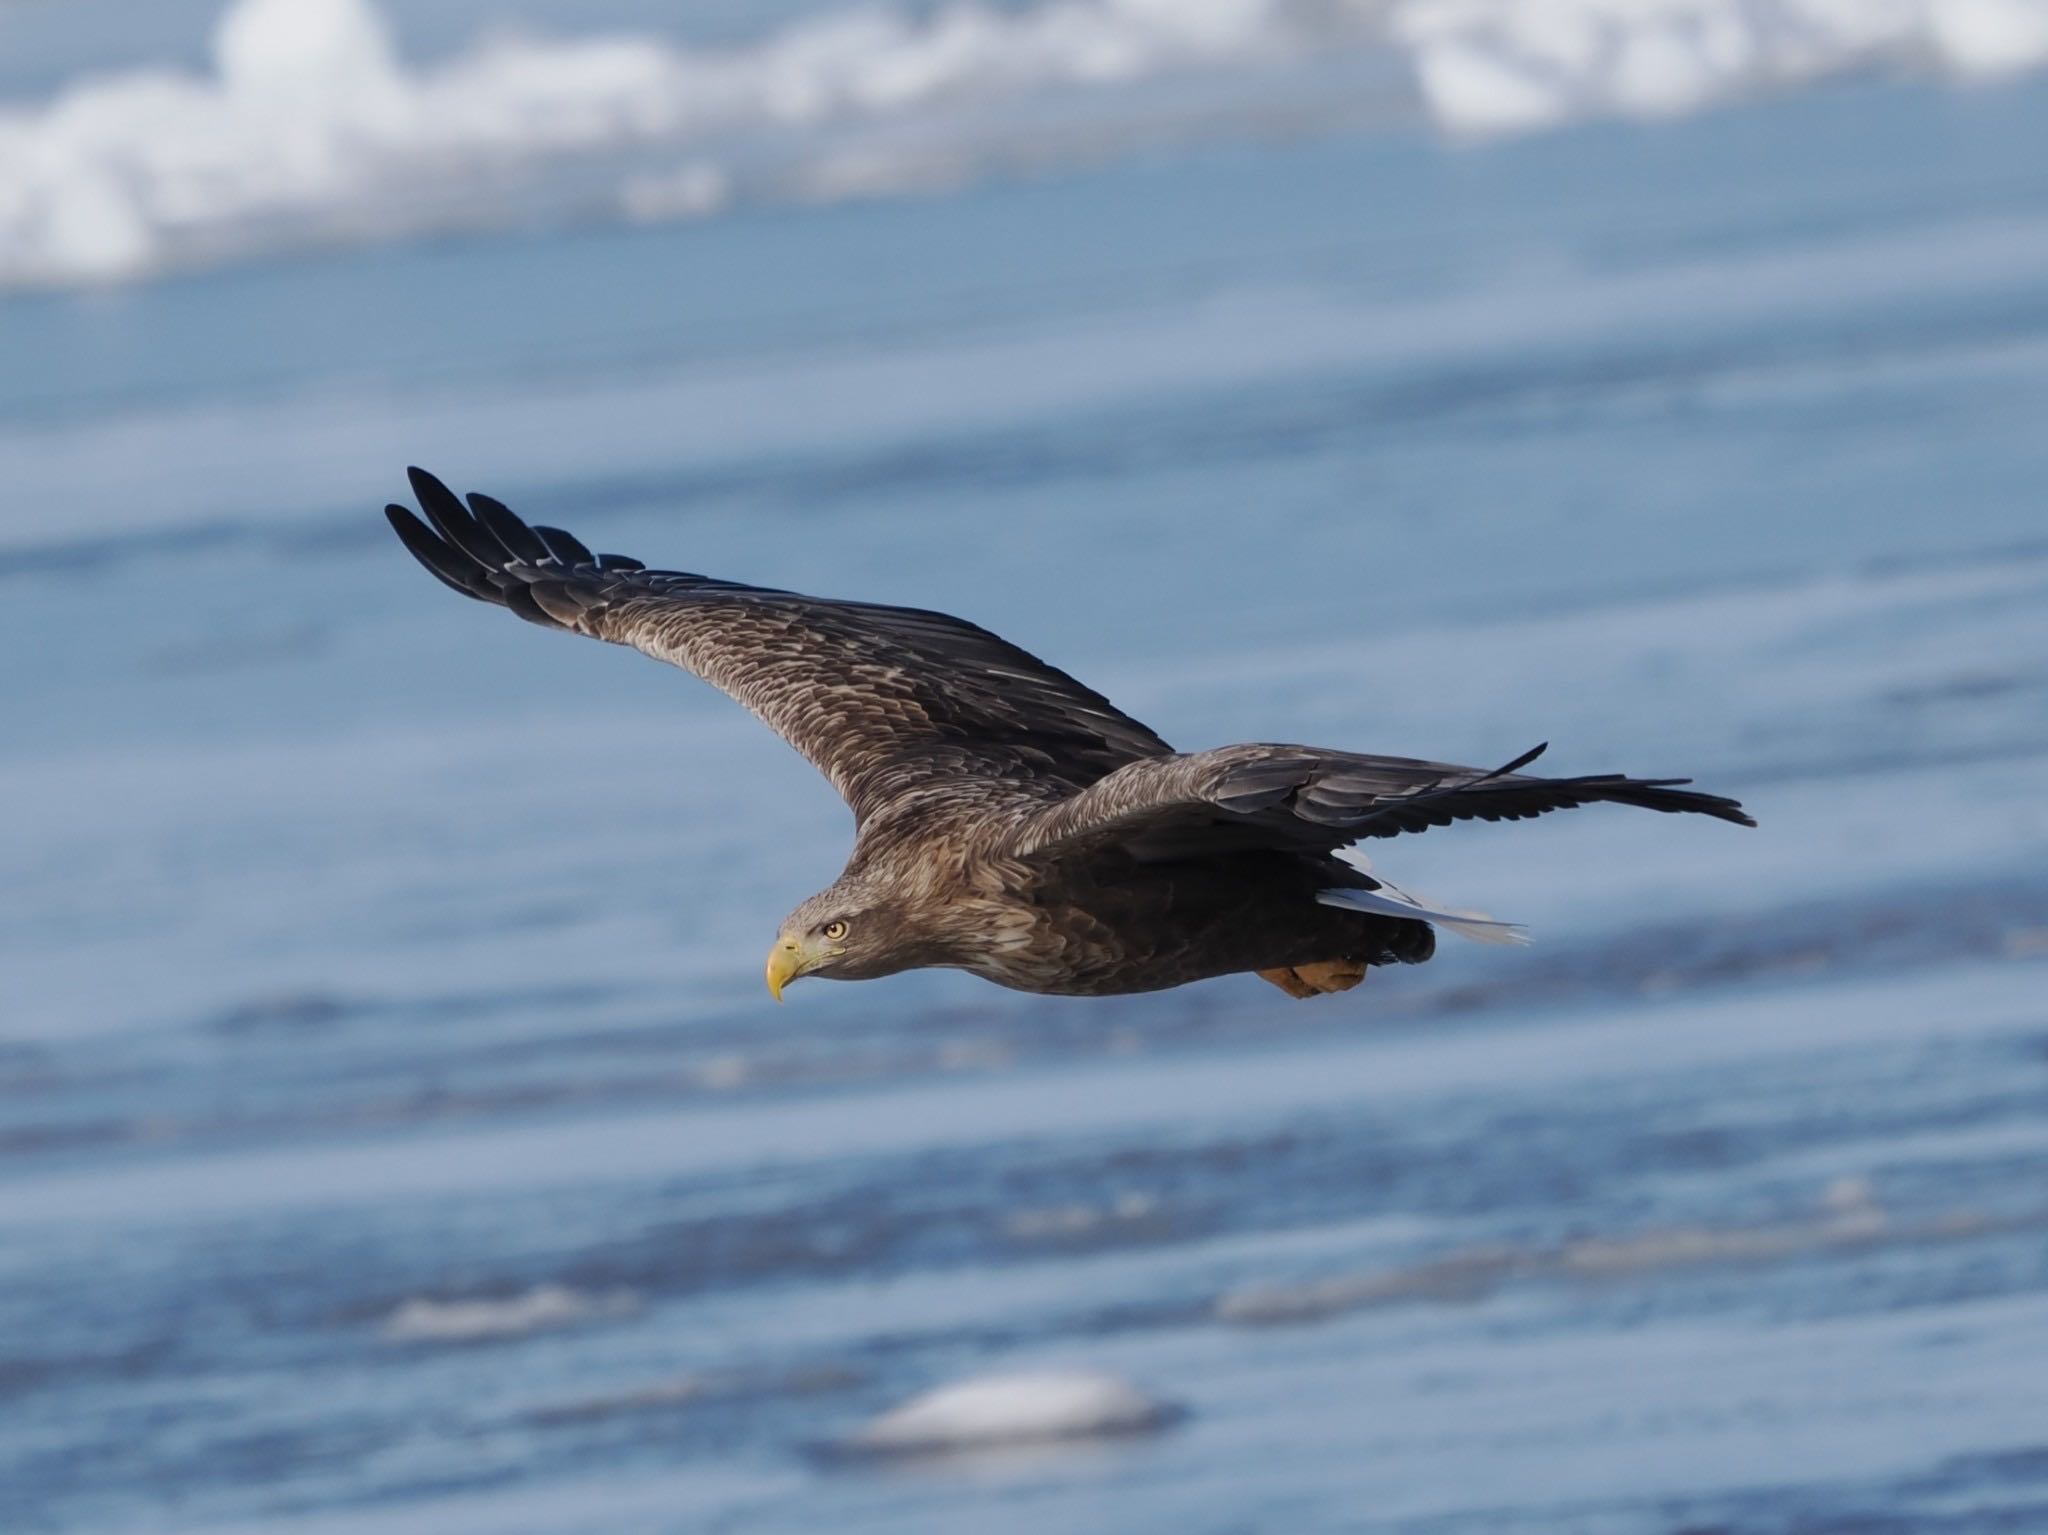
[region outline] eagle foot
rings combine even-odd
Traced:
[[[1316,995],[1343,992],[1355,987],[1364,979],[1368,966],[1349,959],[1257,971],[1258,976],[1298,999]]]

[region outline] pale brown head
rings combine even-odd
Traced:
[[[812,975],[845,980],[872,979],[930,963],[916,923],[903,910],[894,892],[871,880],[850,873],[799,905],[783,922],[764,968],[768,989],[779,1002],[783,988],[798,978]]]

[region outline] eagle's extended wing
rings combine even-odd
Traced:
[[[1033,814],[1019,829],[1011,850],[1023,857],[1054,858],[1117,846],[1148,862],[1258,847],[1324,853],[1369,837],[1393,836],[1463,819],[1512,820],[1595,802],[1622,803],[1660,811],[1702,813],[1743,825],[1755,824],[1734,800],[1678,788],[1689,780],[1641,780],[1615,774],[1550,780],[1517,773],[1545,749],[1540,747],[1502,768],[1490,771],[1407,759],[1360,755],[1300,746],[1251,744],[1132,762],[1061,803]]]
[[[745,705],[823,772],[863,822],[899,794],[935,780],[991,779],[1043,800],[1057,799],[1140,757],[1170,753],[1167,743],[1079,682],[983,629],[937,612],[823,599],[677,572],[650,571],[628,558],[595,554],[557,529],[529,526],[488,496],[470,496],[467,508],[436,478],[414,468],[409,477],[431,529],[401,505],[386,508],[393,527],[419,561],[452,588],[542,624],[624,644],[692,672]]]

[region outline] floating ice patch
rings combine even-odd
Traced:
[[[1008,1235],[1025,1241],[1081,1239],[1159,1222],[1162,1218],[1157,1199],[1138,1193],[1126,1193],[1107,1205],[1073,1204],[1017,1210],[1006,1219],[1003,1227]]]
[[[1974,79],[2048,65],[2048,0],[1043,0],[1022,4],[967,0],[908,13],[865,3],[819,12],[751,42],[710,48],[634,33],[566,39],[500,32],[431,67],[403,61],[373,0],[234,0],[217,23],[208,72],[147,69],[79,79],[46,103],[0,109],[0,287],[102,282],[283,249],[551,219],[667,220],[713,216],[739,203],[840,199],[949,188],[1063,155],[1100,156],[1266,121],[1272,106],[1311,121],[1306,80],[1341,52],[1377,61],[1322,100],[1330,120],[1355,120],[1361,94],[1379,93],[1389,114],[1413,107],[1401,76],[1412,69],[1421,103],[1446,127],[1471,133],[1521,132],[1595,114],[1672,115],[1753,91],[1871,67],[1925,69]],[[1230,81],[1227,100],[1162,108],[1136,86],[1200,70]],[[1084,115],[1045,101],[1076,89],[1097,93]]]
[[[1816,1211],[1773,1222],[1671,1226],[1610,1235],[1584,1235],[1554,1246],[1485,1245],[1452,1252],[1425,1262],[1325,1277],[1303,1282],[1261,1283],[1224,1293],[1212,1308],[1217,1319],[1246,1326],[1318,1321],[1358,1309],[1416,1302],[1457,1302],[1481,1299],[1507,1281],[1562,1277],[1607,1281],[1650,1277],[1687,1268],[1787,1261],[1843,1249],[1967,1240],[1994,1228],[1992,1217],[1954,1207],[1911,1217],[1898,1217],[1881,1202],[1868,1179],[1845,1175],[1826,1186]],[[2008,1226],[2032,1230],[2044,1222],[2039,1210],[2005,1218]]]
[[[918,19],[868,5],[826,12],[746,45],[704,50],[657,37],[622,35],[565,40],[502,33],[433,68],[405,64],[372,0],[235,0],[216,26],[209,74],[150,69],[81,80],[44,105],[0,111],[0,286],[133,278],[161,268],[323,241],[378,238],[548,213],[581,217],[594,201],[629,219],[714,214],[736,194],[732,165],[744,162],[755,179],[746,196],[848,196],[973,174],[975,153],[1005,159],[1027,150],[1035,130],[1027,125],[972,152],[938,121],[1049,88],[1104,86],[1298,48],[1336,23],[1274,0],[1053,0],[1026,7],[960,2]],[[860,148],[825,130],[935,115],[933,131]],[[542,171],[573,160],[586,172],[546,179]]]
[[[1436,118],[1454,129],[1478,133],[1522,132],[1594,115],[1660,116],[1681,114],[1744,93],[1872,67],[1928,67],[1967,78],[2016,72],[2048,65],[2048,0],[1404,0],[1394,15],[1394,33],[1411,51],[1424,94]]]
[[[1151,1397],[1122,1378],[1102,1372],[1073,1370],[990,1374],[939,1387],[883,1414],[836,1446],[842,1452],[868,1456],[905,1457],[957,1454],[1015,1446],[1116,1437],[1155,1431],[1178,1418],[1178,1410]]]
[[[511,1297],[456,1300],[410,1299],[396,1308],[383,1324],[383,1336],[394,1342],[460,1343],[521,1336],[631,1314],[638,1309],[637,1299],[624,1291],[591,1296],[561,1285],[544,1285]]]

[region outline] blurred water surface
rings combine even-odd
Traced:
[[[2022,81],[1979,91],[1864,81],[1676,122],[1452,148],[1418,130],[1237,138],[914,198],[320,254],[0,307],[0,804],[0,1474],[10,1531],[1179,1530],[2009,1530],[2048,1520],[2048,515],[2048,88]],[[762,996],[758,964],[781,913],[837,871],[847,818],[812,772],[726,701],[666,670],[456,602],[411,565],[376,515],[412,461],[650,563],[962,612],[1084,676],[1181,745],[1278,738],[1489,762],[1549,738],[1557,771],[1689,772],[1753,805],[1761,831],[1592,811],[1527,826],[1458,828],[1374,849],[1404,885],[1532,923],[1535,950],[1465,950],[1312,1005],[1243,979],[1113,1003],[1026,999],[948,974]],[[1029,1459],[878,1471],[818,1451],[917,1390],[980,1370],[1109,1369],[1185,1412],[1152,1437]]]

